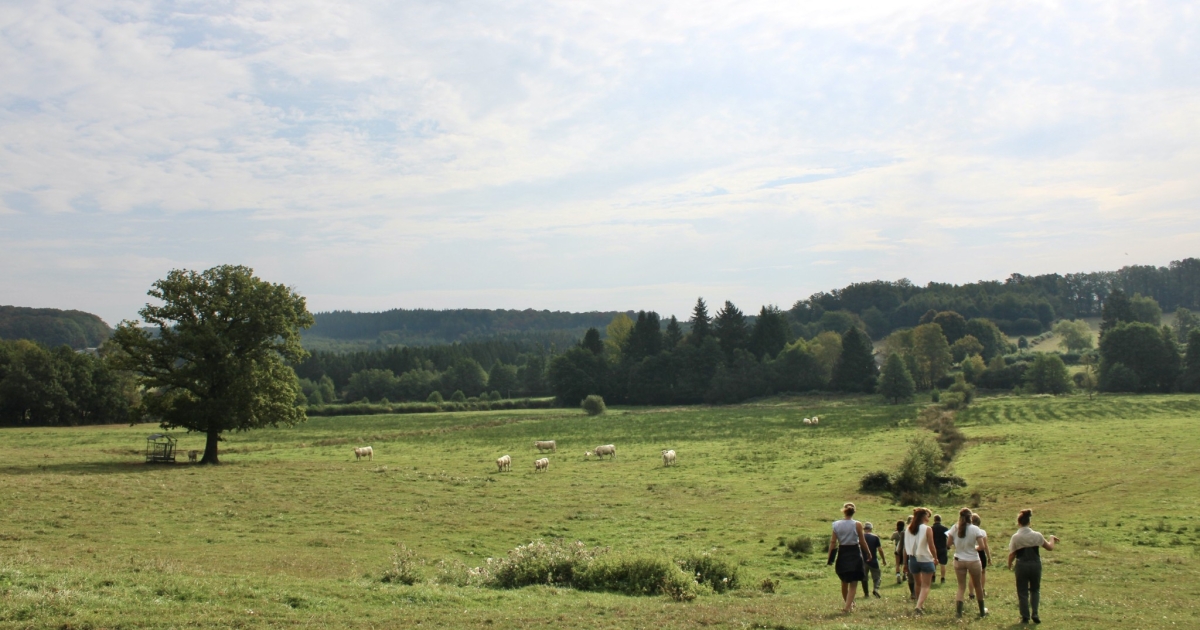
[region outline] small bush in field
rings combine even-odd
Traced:
[[[797,556],[810,554],[813,549],[813,543],[810,537],[801,535],[786,541],[785,545],[792,554]]]
[[[585,590],[618,592],[627,595],[649,595],[664,594],[677,601],[689,601],[697,596],[697,582],[667,557],[658,555],[626,554],[609,554],[598,557],[589,563],[576,582],[576,587]]]
[[[876,471],[865,474],[860,481],[860,490],[864,492],[885,492],[891,490],[890,474],[885,471]]]
[[[428,397],[426,402],[431,403],[440,403],[445,402],[441,393],[437,391],[433,391]]]
[[[381,580],[382,582],[412,585],[420,581],[419,567],[422,563],[415,553],[401,543],[398,548],[392,555],[391,566],[384,571]]]
[[[598,395],[589,395],[582,401],[581,406],[586,413],[591,416],[601,415],[607,410],[603,398]]]
[[[727,558],[716,556],[709,552],[692,554],[680,559],[678,563],[681,569],[693,576],[697,583],[708,585],[714,592],[721,593],[739,587],[739,567],[735,562]]]

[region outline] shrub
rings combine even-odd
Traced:
[[[597,557],[584,568],[575,585],[582,590],[611,591],[629,595],[646,595],[665,594],[678,601],[694,599],[697,593],[697,583],[677,565],[665,556],[636,554],[606,554]]]
[[[592,394],[586,397],[581,403],[581,407],[588,415],[593,416],[601,415],[606,412],[606,407],[603,399],[601,396]]]
[[[813,549],[813,541],[809,536],[800,535],[785,542],[785,545],[789,552],[796,556],[807,555],[811,553]]]
[[[865,474],[860,481],[860,491],[867,492],[885,492],[890,490],[890,474],[884,471],[876,471]]]
[[[714,592],[722,593],[728,590],[739,588],[739,566],[730,559],[713,555],[710,551],[692,554],[677,561],[681,569],[694,577],[695,581],[700,584],[707,584]]]
[[[432,403],[440,403],[444,402],[442,394],[438,391],[432,391],[425,402]]]
[[[930,437],[922,435],[912,441],[897,473],[892,477],[891,486],[893,491],[902,497],[906,493],[915,494],[919,497],[936,486],[936,478],[941,469],[944,453],[940,445]]]
[[[465,403],[467,400],[465,395],[462,390],[456,390],[451,396],[450,401],[458,403]]]
[[[776,588],[778,585],[778,581],[775,581],[769,578],[766,578],[761,581],[759,588],[764,593],[772,594],[775,593]]]
[[[423,564],[414,552],[401,543],[397,550],[392,553],[391,566],[384,571],[381,580],[382,582],[412,585],[420,581],[419,565]]]
[[[517,588],[534,584],[545,584],[567,586],[574,586],[578,573],[598,556],[607,552],[607,548],[588,548],[581,542],[568,543],[561,540],[548,542],[537,540],[510,550],[506,557],[488,560],[487,567],[489,585],[505,588]]]
[[[1064,394],[1069,392],[1071,388],[1071,383],[1066,366],[1059,356],[1054,354],[1044,354],[1038,353],[1032,365],[1025,373],[1025,381],[1033,392],[1041,394]]]
[[[502,397],[499,391],[494,390],[488,395],[488,399],[493,402],[496,402],[502,400]]]

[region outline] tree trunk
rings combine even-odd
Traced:
[[[218,459],[218,446],[220,431],[215,429],[210,429],[207,433],[206,446],[205,451],[200,463],[203,464],[211,464],[215,465],[220,463]]]

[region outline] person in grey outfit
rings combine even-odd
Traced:
[[[1013,569],[1015,560],[1015,574],[1021,619],[1021,623],[1028,623],[1031,619],[1036,625],[1041,622],[1038,613],[1040,598],[1040,585],[1042,574],[1042,565],[1040,559],[1039,549],[1053,550],[1059,541],[1059,537],[1051,535],[1048,541],[1041,533],[1030,529],[1032,510],[1024,509],[1019,514],[1017,521],[1019,528],[1012,537],[1007,562],[1008,569]]]

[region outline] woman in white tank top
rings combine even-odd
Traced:
[[[931,511],[922,507],[914,508],[912,521],[906,529],[904,537],[904,553],[909,572],[915,583],[916,604],[915,609],[916,614],[923,614],[923,606],[929,593],[938,562],[932,529],[925,524],[932,515]]]

